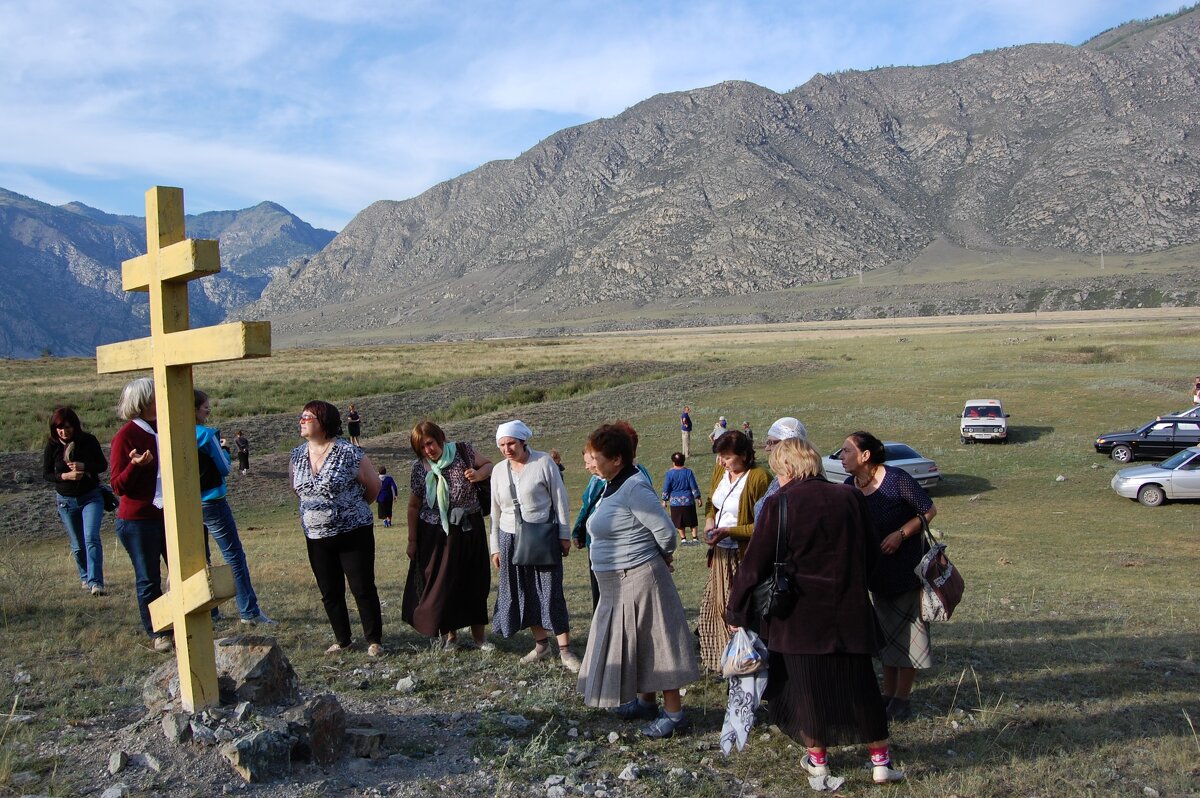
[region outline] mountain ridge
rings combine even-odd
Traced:
[[[320,308],[326,324],[356,329],[408,325],[459,314],[579,308],[614,301],[649,302],[744,295],[834,280],[914,258],[939,236],[968,248],[1020,248],[1072,252],[1151,252],[1200,241],[1200,215],[1196,214],[1197,145],[1200,15],[1193,9],[1167,19],[1122,25],[1079,46],[1038,44],[1002,48],[927,67],[891,67],[818,76],[784,94],[742,81],[650,97],[615,116],[558,131],[512,160],[490,162],[406,201],[378,201],[359,213],[325,249],[275,277],[248,312],[271,316],[281,331]]]
[[[41,354],[92,355],[97,345],[147,334],[148,327],[146,294],[124,292],[120,272],[121,262],[145,253],[145,221],[141,217],[113,215],[78,202],[55,206],[0,188],[0,276],[7,290],[0,292],[0,357],[28,357]],[[317,230],[275,203],[265,202],[241,211],[221,211],[185,216],[187,235],[197,238],[215,238],[220,242],[222,272],[201,282],[190,293],[190,316],[194,326],[219,322],[232,310],[258,297],[274,272],[293,258],[313,253],[334,237],[334,232]]]

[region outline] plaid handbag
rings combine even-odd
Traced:
[[[948,621],[963,596],[965,584],[961,573],[946,556],[946,545],[935,541],[932,536],[926,519],[923,513],[918,513],[928,550],[914,570],[921,584],[921,618],[927,622]]]

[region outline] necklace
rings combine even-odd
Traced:
[[[310,442],[308,451],[310,462],[310,466],[314,474],[320,471],[333,445],[334,441],[329,441],[319,452]]]
[[[873,482],[877,468],[873,468],[868,474],[866,480],[860,480],[858,476],[855,476],[854,481],[855,485],[861,490],[865,489]]]

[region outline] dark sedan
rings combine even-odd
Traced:
[[[1192,446],[1200,445],[1200,419],[1193,417],[1163,416],[1131,431],[1106,434],[1099,437],[1094,444],[1096,452],[1109,455],[1118,462],[1127,463],[1137,458],[1146,459],[1163,459]]]

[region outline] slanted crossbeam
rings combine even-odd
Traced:
[[[152,368],[157,409],[158,463],[162,477],[168,569],[172,588],[149,606],[154,630],[173,629],[183,707],[190,712],[219,703],[210,610],[236,593],[230,567],[206,565],[195,429],[192,365],[270,356],[271,345],[269,322],[240,322],[189,330],[188,282],[220,271],[218,242],[185,239],[182,188],[154,187],[146,193],[147,254],[122,263],[122,282],[125,290],[149,292],[151,336],[97,347],[97,371],[103,374]]]

